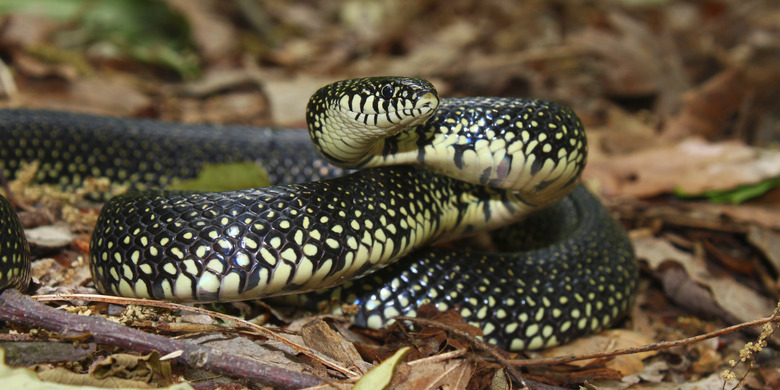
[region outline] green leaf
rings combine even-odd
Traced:
[[[410,349],[410,347],[405,347],[400,349],[392,356],[366,373],[355,385],[352,390],[373,390],[386,388],[389,384],[398,365],[406,354]]]
[[[44,15],[71,24],[73,28],[56,32],[53,38],[54,42],[63,50],[80,51],[91,50],[100,53],[104,56],[127,57],[142,62],[174,70],[185,80],[196,78],[200,74],[199,59],[191,35],[190,25],[185,17],[168,6],[165,2],[153,0],[0,0],[0,13],[14,12]]]
[[[249,162],[250,163],[230,163],[207,165],[201,170],[196,178],[185,180],[174,180],[168,189],[172,190],[189,191],[226,191],[249,188],[264,187],[270,185],[269,177],[267,172],[263,167],[258,164]]]
[[[704,197],[715,203],[722,203],[739,204],[751,199],[762,195],[773,188],[780,186],[780,177],[774,177],[754,184],[741,186],[734,189],[721,191],[708,191],[698,194],[694,194],[686,193],[678,189],[674,191],[675,195],[682,198],[689,198]]]

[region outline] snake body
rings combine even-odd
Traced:
[[[312,141],[302,132],[175,124],[43,111],[0,110],[0,166],[11,176],[23,161],[40,160],[39,179],[73,186],[88,176],[105,176],[137,187],[165,187],[171,179],[193,177],[205,163],[252,160],[268,166],[271,183],[309,182],[219,193],[185,193],[148,192],[115,197],[104,206],[91,241],[90,264],[96,289],[104,293],[180,301],[214,302],[256,298],[316,290],[297,299],[313,307],[328,301],[356,303],[352,313],[357,323],[378,327],[400,314],[415,315],[418,306],[429,301],[439,309],[457,308],[466,320],[480,326],[486,340],[510,349],[533,349],[553,345],[609,326],[633,302],[637,267],[627,235],[592,195],[576,184],[585,162],[585,137],[578,119],[567,107],[537,100],[488,98],[439,99],[431,85],[423,80],[400,78],[371,78],[339,82],[324,88],[313,95],[306,113]],[[490,253],[427,247],[432,243],[523,220],[520,230],[512,229],[513,240],[527,243],[525,250]],[[1,243],[11,243],[20,232],[9,223],[13,211],[0,203]],[[21,258],[6,244],[0,247],[0,258]],[[343,177],[343,168],[364,168]]]

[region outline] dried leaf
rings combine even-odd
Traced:
[[[697,206],[705,210],[714,215],[725,215],[737,221],[741,221],[758,225],[766,228],[780,230],[780,208],[773,204],[759,205],[755,205],[745,204],[736,206],[732,205],[708,204],[701,204]]]
[[[146,382],[150,381],[154,373],[149,364],[153,359],[154,353],[148,355],[142,356],[130,354],[119,353],[111,355],[100,361],[92,365],[89,370],[91,374],[100,379],[112,377],[135,380]],[[157,360],[159,360],[159,354],[157,354]]]
[[[591,336],[578,339],[572,342],[558,347],[547,349],[541,352],[542,356],[549,357],[584,354],[588,353],[613,351],[619,349],[635,347],[650,344],[656,341],[641,333],[620,329],[604,331]],[[624,376],[641,372],[644,368],[642,360],[658,353],[655,351],[617,356],[607,362],[605,367],[619,371]],[[568,363],[576,366],[583,367],[590,365],[596,359],[590,359]]]
[[[339,362],[343,363],[347,366],[362,366],[363,360],[354,345],[328,326],[322,319],[316,319],[303,326],[301,334],[307,346],[328,356]]]
[[[780,176],[780,151],[776,151],[751,147],[738,142],[708,143],[699,139],[692,138],[675,145],[663,146],[638,152],[628,155],[592,160],[588,163],[584,175],[588,179],[596,180],[602,185],[604,192],[610,195],[625,195],[639,197],[646,197],[678,191],[690,194],[702,194],[707,191],[717,191],[730,190],[740,186],[758,183],[764,180]]]
[[[504,369],[503,368],[496,371],[493,375],[490,382],[490,390],[509,390],[512,388],[508,377]]]
[[[582,34],[574,37],[573,42],[589,48],[603,57],[601,63],[606,93],[613,96],[638,96],[657,95],[658,112],[668,113],[678,106],[679,94],[686,90],[689,83],[679,58],[675,58],[674,43],[667,37],[660,36],[652,32],[648,26],[627,14],[616,11],[608,12],[607,18],[613,30],[589,28]]]
[[[768,229],[756,226],[751,228],[751,229],[747,237],[751,244],[761,251],[770,262],[774,268],[776,273],[780,268],[780,235]]]
[[[56,223],[58,224],[41,226],[24,230],[25,234],[31,245],[39,246],[45,248],[52,249],[66,247],[77,237],[72,233],[71,234],[70,226],[64,223]]]
[[[737,112],[741,104],[745,87],[740,69],[727,69],[696,88],[689,91],[684,95],[682,108],[678,114],[671,118],[663,130],[663,136],[670,139],[680,139],[692,136],[702,136],[709,139],[715,139],[723,133],[723,127],[729,123],[728,119]]]
[[[673,247],[668,241],[651,237],[644,237],[633,240],[638,258],[646,260],[652,269],[657,269],[666,261],[673,261],[682,266],[688,276],[699,285],[707,287],[712,297],[719,307],[725,310],[740,321],[748,321],[763,317],[771,313],[775,305],[774,302],[758,294],[753,290],[739,283],[726,273],[716,275],[710,272],[703,260]],[[690,303],[699,303],[695,301]]]
[[[368,372],[357,382],[353,388],[353,390],[377,390],[386,388],[389,384],[398,365],[411,347],[405,347],[400,349],[392,356]]]
[[[417,365],[413,365],[406,380],[394,387],[399,390],[434,389],[442,388],[449,389],[466,389],[473,373],[472,365],[466,360],[460,359],[452,359],[444,361],[432,361]]]
[[[36,389],[59,390],[73,390],[77,388],[73,386],[92,386],[96,388],[159,388],[158,386],[139,381],[124,380],[113,378],[104,379],[100,380],[89,374],[78,374],[60,367],[51,369],[46,366],[40,366],[38,372],[25,368],[11,368],[5,364],[5,351],[0,347],[0,381],[6,389]],[[164,388],[168,390],[191,390],[193,389],[188,383],[179,383]]]
[[[152,100],[138,90],[136,86],[123,79],[111,78],[103,76],[93,77],[80,79],[68,85],[66,93],[60,94],[49,94],[44,97],[37,95],[28,95],[24,90],[21,96],[24,103],[31,107],[43,107],[54,109],[118,116],[134,116],[152,107]]]

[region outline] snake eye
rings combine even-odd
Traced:
[[[393,97],[395,90],[392,86],[388,85],[387,85],[383,87],[382,88],[380,92],[382,97],[386,99],[389,99]]]

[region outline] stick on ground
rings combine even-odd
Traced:
[[[183,352],[171,360],[182,364],[239,379],[285,389],[296,389],[310,387],[323,383],[321,379],[308,374],[292,371],[264,363],[245,357],[228,353],[209,347],[159,336],[126,327],[96,316],[81,316],[60,311],[39,303],[13,289],[8,289],[0,295],[0,319],[22,325],[41,328],[60,333],[65,336],[77,336],[90,335],[93,340],[98,343],[121,347],[125,349],[146,353],[157,351],[163,356],[179,351]]]

